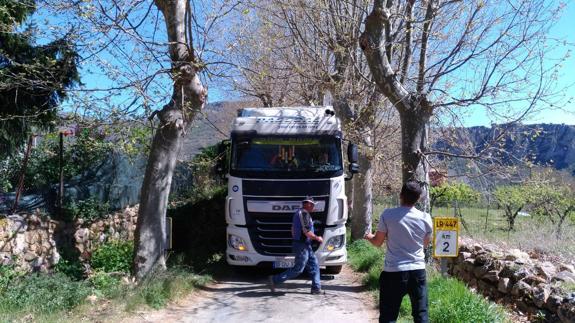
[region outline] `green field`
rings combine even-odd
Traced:
[[[470,237],[476,240],[500,245],[505,248],[519,248],[526,251],[534,251],[538,253],[562,255],[565,259],[573,259],[575,255],[575,223],[568,218],[563,225],[563,233],[561,239],[557,239],[555,233],[556,225],[548,218],[543,218],[535,216],[517,216],[514,231],[507,231],[508,225],[503,210],[492,207],[462,207],[460,213],[462,218],[461,235],[465,237]],[[431,216],[455,216],[454,207],[433,207]],[[385,207],[384,205],[374,205],[374,224],[378,221],[379,215]]]

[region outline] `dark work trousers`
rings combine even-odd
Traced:
[[[379,322],[391,323],[396,321],[398,316],[401,303],[405,293],[409,295],[411,302],[413,319],[415,323],[425,323],[429,322],[428,317],[428,303],[426,277],[426,273],[424,269],[419,270],[394,272],[387,272],[383,271],[380,276],[380,301],[379,305],[380,315]]]
[[[297,277],[305,270],[307,270],[312,281],[312,290],[320,290],[321,288],[319,263],[310,243],[294,241],[292,245],[293,254],[295,254],[294,267],[290,268],[282,273],[274,275],[272,279],[275,284],[283,283],[285,281]]]

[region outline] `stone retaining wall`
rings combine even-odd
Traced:
[[[96,247],[111,239],[118,240],[132,240],[136,223],[138,210],[136,205],[94,221],[86,221],[81,219],[71,222],[55,221],[39,213],[11,215],[6,217],[0,217],[0,265],[7,265],[12,264],[21,270],[30,271],[49,271],[61,260],[61,254],[64,249],[70,250],[82,260],[88,260]]]
[[[508,303],[515,304],[519,310],[530,315],[544,315],[549,322],[575,322],[575,272],[574,263],[556,262],[551,262],[533,258],[528,254],[517,249],[501,251],[494,247],[487,247],[468,241],[461,241],[459,257],[455,258],[448,258],[448,269],[450,274],[462,280],[486,296],[494,300],[503,300]]]

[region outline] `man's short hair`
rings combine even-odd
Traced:
[[[420,183],[416,181],[407,181],[403,186],[401,190],[400,196],[403,198],[403,202],[410,205],[414,205],[419,199],[422,193],[422,189]]]

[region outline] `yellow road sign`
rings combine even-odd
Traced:
[[[434,224],[433,243],[434,257],[458,257],[458,246],[459,224],[459,219],[454,217],[437,217],[433,218]]]

